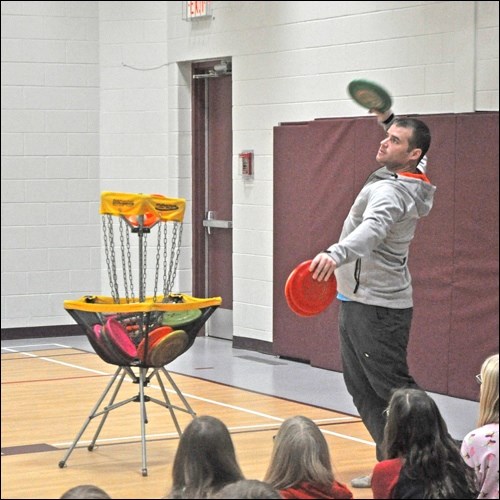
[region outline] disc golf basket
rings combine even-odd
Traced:
[[[142,457],[142,475],[147,477],[146,442],[146,402],[152,402],[168,409],[180,437],[182,433],[175,411],[196,415],[165,367],[192,346],[199,331],[221,302],[221,297],[199,298],[172,292],[178,265],[185,206],[185,200],[156,195],[126,193],[102,192],[100,208],[105,253],[111,296],[84,296],[77,300],[64,301],[64,308],[84,330],[90,343],[100,358],[117,368],[59,465],[62,469],[90,422],[97,417],[102,417],[87,450],[92,451],[110,412],[131,402],[138,402],[140,406]],[[138,394],[117,402],[119,391],[127,375],[138,387]],[[153,379],[157,381],[163,400],[145,394],[145,389]],[[169,398],[163,378],[180,398],[182,406],[174,405]],[[148,267],[147,239],[155,239],[155,253]],[[148,271],[151,267],[155,270],[150,273],[155,278],[148,284]],[[136,258],[139,266],[131,266]],[[134,236],[137,236],[137,245],[133,245]],[[109,402],[103,403],[109,392]]]

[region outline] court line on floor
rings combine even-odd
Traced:
[[[201,401],[218,406],[220,406],[276,421],[281,423],[286,419],[239,406],[233,405],[195,395],[182,392],[182,394],[185,398],[189,398]],[[45,356],[38,356],[32,353],[23,351],[18,351],[15,349],[24,348],[28,346],[19,346],[15,348],[2,348],[14,352],[25,355],[29,357],[36,358],[71,368],[99,374],[112,376],[112,374],[98,370],[86,368],[76,364],[64,362],[59,360],[49,358]],[[336,432],[321,429],[323,433],[344,439],[368,445],[375,446],[373,442]],[[161,391],[160,387],[154,384],[150,384],[147,386]],[[63,348],[72,349],[72,347],[59,344],[53,344]],[[176,392],[172,389],[165,388],[166,391],[176,395]],[[335,419],[345,419],[353,417],[339,417]],[[127,378],[128,382],[133,383],[133,381]],[[240,390],[245,391],[245,389],[234,387]],[[187,375],[182,375],[188,377]]]

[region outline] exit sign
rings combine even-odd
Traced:
[[[190,21],[195,19],[199,19],[211,17],[211,2],[207,0],[205,1],[192,1],[188,0],[184,2],[185,6],[184,11],[185,14],[184,19]]]

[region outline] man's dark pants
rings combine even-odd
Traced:
[[[381,447],[383,440],[385,421],[385,412],[393,390],[402,387],[419,387],[410,375],[407,362],[407,351],[413,308],[397,309],[362,304],[354,301],[341,301],[339,321],[340,340],[344,379],[348,390],[361,417],[376,444],[376,454],[379,461],[384,459]]]

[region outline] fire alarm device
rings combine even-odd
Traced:
[[[254,154],[252,150],[245,150],[247,151],[242,151],[239,155],[241,168],[241,172],[244,178],[248,178],[253,177],[253,160]]]

